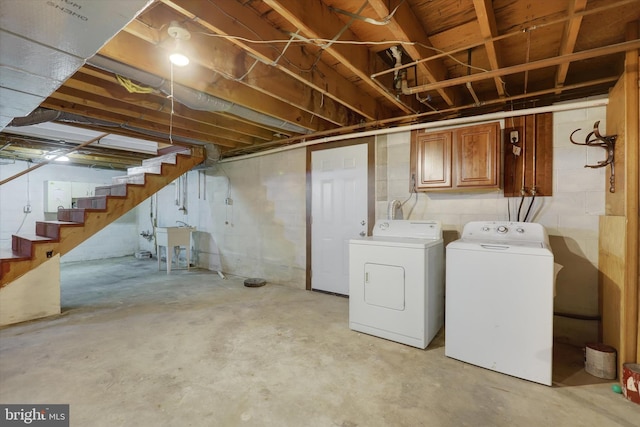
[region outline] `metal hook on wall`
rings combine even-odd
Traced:
[[[586,136],[584,144],[573,140],[572,135],[581,130],[582,129],[577,129],[570,134],[570,142],[576,145],[593,146],[599,146],[603,148],[607,151],[607,158],[602,161],[598,161],[596,165],[585,165],[585,167],[596,168],[604,167],[611,164],[610,180],[609,178],[610,185],[609,190],[613,194],[615,191],[615,182],[614,159],[614,152],[617,135],[605,136],[601,135],[598,128],[599,124],[598,120],[594,125],[593,131]]]

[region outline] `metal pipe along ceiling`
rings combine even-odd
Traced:
[[[310,134],[310,130],[283,120],[258,112],[228,101],[182,85],[173,83],[173,98],[191,109],[212,112],[224,112],[271,127],[284,131],[301,134]],[[159,90],[167,95],[171,95],[171,84],[163,78],[98,55],[87,60],[87,64],[122,76]]]

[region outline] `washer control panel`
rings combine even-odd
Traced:
[[[548,244],[548,237],[546,231],[543,226],[537,223],[512,222],[500,221],[487,222],[477,221],[467,223],[464,227],[461,238],[466,240],[489,241],[516,241],[539,242]]]

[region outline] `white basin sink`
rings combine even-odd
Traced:
[[[174,226],[170,227],[156,227],[156,241],[158,257],[158,264],[160,268],[160,254],[159,247],[163,246],[166,248],[167,260],[167,273],[169,274],[171,270],[172,256],[175,247],[185,247],[187,258],[187,269],[189,269],[190,261],[191,232],[197,228],[195,227]]]

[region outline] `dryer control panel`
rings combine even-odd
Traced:
[[[432,240],[442,239],[442,229],[440,221],[424,220],[378,220],[375,225],[372,232],[373,236],[396,237],[410,238],[427,239],[434,239]]]
[[[538,242],[548,245],[548,236],[546,230],[541,224],[535,223],[496,221],[491,222],[476,221],[467,223],[464,227],[461,238],[465,240],[490,241],[519,242]]]

